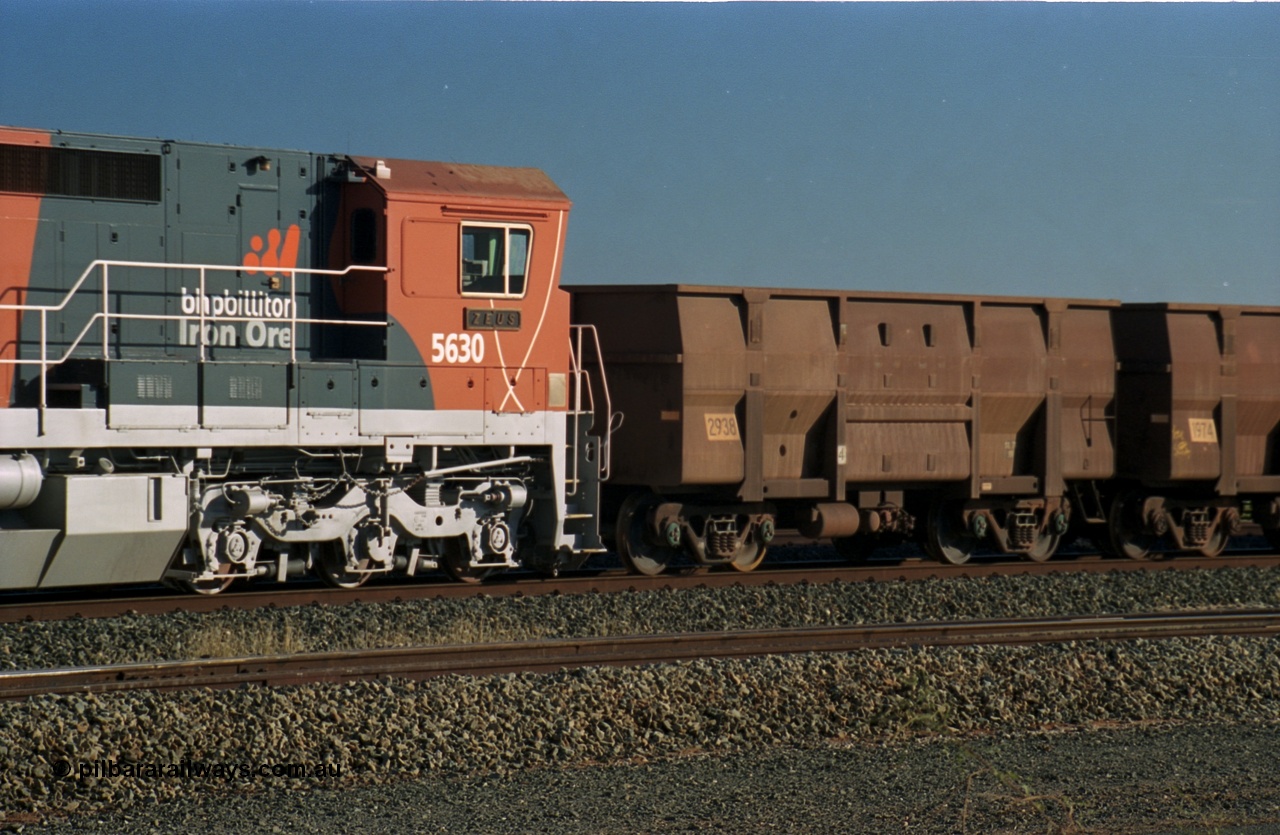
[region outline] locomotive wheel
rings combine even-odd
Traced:
[[[1280,550],[1280,527],[1274,528],[1265,528],[1264,533],[1265,537],[1273,549]]]
[[[967,563],[977,547],[978,539],[969,532],[962,523],[959,503],[942,500],[933,504],[929,511],[925,542],[926,551],[936,560],[953,565],[961,565]]]
[[[768,547],[754,540],[744,544],[741,551],[729,564],[734,569],[741,572],[749,572],[758,567],[764,560]]]
[[[1110,510],[1108,524],[1112,549],[1116,554],[1137,560],[1145,560],[1151,558],[1151,550],[1159,538],[1143,531],[1141,525],[1135,526],[1131,510],[1135,504],[1141,505],[1141,497],[1135,494],[1123,494],[1114,500]]]
[[[231,565],[227,563],[219,563],[217,574],[227,576],[195,581],[186,581],[176,584],[184,589],[202,595],[214,595],[222,592],[229,588],[237,577],[231,574]]]
[[[1043,532],[1029,550],[1025,552],[1025,556],[1033,561],[1040,562],[1048,561],[1056,552],[1061,542],[1061,536],[1046,532]]]
[[[860,564],[867,562],[876,547],[876,543],[871,536],[854,536],[834,538],[833,543],[840,556],[851,563]]]
[[[347,589],[357,588],[365,583],[371,575],[367,573],[354,572],[347,569],[345,546],[341,539],[317,544],[313,562],[313,566],[322,582],[332,587]],[[368,568],[371,562],[366,559],[360,563],[360,568]]]
[[[460,536],[445,540],[443,544],[442,562],[448,574],[456,580],[463,583],[474,584],[480,583],[492,573],[494,569],[472,567],[471,561],[470,547],[465,537]]]
[[[624,563],[633,571],[650,576],[662,573],[677,560],[681,552],[677,549],[655,545],[649,542],[646,533],[648,511],[658,502],[656,497],[638,492],[627,497],[618,512],[615,543],[617,550]]]

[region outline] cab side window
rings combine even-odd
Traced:
[[[532,231],[528,227],[497,224],[464,224],[461,229],[461,253],[460,288],[463,296],[522,297],[525,292]]]
[[[359,265],[374,264],[377,257],[377,219],[373,209],[362,208],[354,211],[351,216],[350,245],[350,259],[352,264]]]

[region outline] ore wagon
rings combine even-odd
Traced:
[[[572,287],[574,321],[596,326],[623,424],[616,434],[608,502],[618,515],[615,536],[619,551],[641,571],[657,571],[680,559],[747,569],[757,564],[777,525],[794,526],[813,537],[832,538],[851,557],[860,557],[883,541],[918,535],[934,556],[961,564],[981,545],[1042,561],[1052,555],[1075,517],[1099,522],[1106,513],[1099,485],[1115,471],[1115,356],[1110,318],[1116,302],[686,286],[612,286]]]
[[[1216,556],[1250,514],[1274,542],[1280,543],[1280,369],[1280,308],[1174,304],[1127,304],[1115,313],[1116,348],[1121,363],[1117,414],[1119,447],[1117,481],[1112,487],[1107,533],[1099,538],[1117,552],[1141,559],[1162,545]]]

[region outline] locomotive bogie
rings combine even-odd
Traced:
[[[441,476],[440,470],[404,471],[371,477],[349,474],[339,478],[260,479],[252,482],[222,481],[204,487],[200,501],[198,548],[189,548],[181,561],[167,572],[166,579],[193,585],[232,578],[268,577],[283,581],[290,574],[288,559],[303,553],[305,564],[340,585],[355,585],[372,575],[402,572],[408,575],[441,567],[435,558],[445,540],[464,540],[469,564],[490,569],[519,567],[516,550],[532,485],[547,487],[546,461],[527,454],[492,460],[479,467],[458,466],[450,476]],[[512,471],[503,477],[500,468]]]
[[[481,415],[470,424],[476,435],[388,436],[380,447],[331,444],[370,440],[360,434],[356,415],[334,416],[327,444],[308,447],[263,446],[261,431],[240,446],[135,451],[109,447],[45,452],[43,462],[30,455],[11,456],[5,469],[10,507],[0,521],[0,584],[7,588],[168,580],[195,587],[238,578],[284,579],[302,571],[332,569],[334,551],[346,576],[425,571],[442,567],[439,556],[449,553],[452,567],[495,569],[528,566],[551,572],[576,565],[600,547],[594,532],[594,510],[595,488],[588,483],[598,454],[582,421],[574,444],[553,442],[571,431],[564,412],[538,415]],[[127,540],[129,530],[140,535],[126,574],[110,557],[116,539]],[[131,430],[134,436],[172,437],[172,430]],[[190,525],[190,541],[181,548],[171,535]],[[81,542],[103,544],[102,553],[94,557]],[[433,423],[439,412],[419,419],[419,430]],[[207,430],[212,445],[230,434]],[[111,475],[117,466],[142,473]],[[172,568],[164,569],[175,550],[180,553]],[[87,516],[77,520],[68,506]],[[567,460],[570,451],[583,460]]]

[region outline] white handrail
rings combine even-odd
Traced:
[[[585,388],[589,411],[595,414],[595,395],[590,383],[590,376],[585,368],[583,338],[584,333],[590,332],[591,342],[599,369],[600,383],[604,400],[604,426],[600,428],[601,450],[598,467],[601,479],[607,479],[611,468],[611,433],[620,425],[621,415],[613,412],[600,342],[595,326],[588,324],[571,325],[576,341],[571,339],[570,354],[573,373],[576,381],[573,407],[575,414],[582,414],[582,395]],[[575,463],[575,482],[577,476]]]
[[[341,270],[272,266],[224,265],[128,261],[99,259],[90,262],[58,304],[20,304],[0,303],[0,311],[38,312],[40,317],[39,359],[0,358],[0,365],[38,365],[40,369],[40,420],[43,433],[43,413],[47,407],[47,377],[49,368],[60,365],[69,359],[96,323],[102,322],[102,360],[110,363],[109,326],[113,319],[180,321],[193,318],[199,321],[199,362],[205,362],[208,339],[206,324],[211,319],[218,322],[257,322],[263,317],[211,315],[205,312],[208,300],[206,279],[209,272],[260,271],[267,275],[286,274],[290,277],[288,316],[276,320],[290,325],[290,362],[297,363],[297,325],[319,324],[389,327],[387,322],[322,319],[297,316],[297,281],[299,275],[341,277],[357,272],[388,272],[386,267],[353,265]],[[138,269],[199,270],[199,286],[196,316],[161,314],[113,313],[110,309],[110,270],[112,266]],[[102,309],[91,316],[77,335],[57,358],[48,357],[48,313],[63,311],[93,273],[100,267],[102,271]],[[118,361],[130,361],[122,356]]]
[[[353,265],[341,270],[331,270],[304,268],[268,267],[244,265],[219,265],[164,262],[136,262],[99,259],[90,263],[72,288],[68,290],[62,302],[56,305],[20,305],[0,303],[0,310],[44,310],[55,311],[62,310],[87,279],[94,269],[100,266],[108,268],[115,266],[122,267],[229,272],[251,270],[267,273],[287,273],[294,277],[301,274],[342,277],[353,272],[388,272],[387,267]]]
[[[258,321],[261,317],[220,315],[213,317],[205,314],[203,301],[199,305],[198,316],[158,314],[112,313],[109,308],[109,267],[120,267],[186,270],[199,270],[201,274],[200,293],[202,299],[207,297],[204,278],[207,271],[236,271],[248,268],[244,265],[215,265],[157,262],[139,262],[108,260],[94,260],[58,304],[0,304],[0,309],[42,313],[41,359],[0,359],[0,364],[19,365],[58,365],[68,359],[96,322],[117,319],[172,321],[194,318],[200,321],[201,360],[206,342],[204,338],[204,323],[211,318],[224,322],[239,322]],[[96,267],[104,268],[103,309],[92,316],[59,358],[50,361],[43,358],[47,342],[45,320],[48,312],[62,312]],[[253,268],[291,274],[291,316],[281,320],[290,322],[292,336],[298,324],[327,324],[386,327],[386,322],[322,319],[296,316],[296,279],[299,274],[340,277],[359,271],[388,272],[386,267],[350,266],[343,270],[329,270],[302,268]],[[103,327],[103,358],[108,361],[107,328]],[[296,348],[291,348],[291,360],[296,362]]]
[[[578,444],[580,436],[580,425],[582,412],[582,389],[586,384],[588,400],[592,397],[589,386],[589,380],[585,380],[585,372],[580,361],[581,345],[581,335],[576,328],[572,328],[573,332],[570,336],[569,345],[570,372],[573,382],[573,402],[569,405],[572,430],[567,442],[572,454],[570,455],[571,475],[568,481],[573,487],[566,491],[566,497],[576,496],[580,483],[580,469]]]

